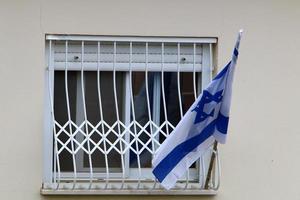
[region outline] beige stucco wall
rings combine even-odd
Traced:
[[[219,38],[218,49],[218,63],[222,66],[229,58],[237,32],[240,27],[244,28],[245,32],[240,51],[240,58],[236,73],[230,127],[230,136],[227,144],[221,147],[222,161],[222,172],[221,187],[216,197],[189,197],[193,199],[251,200],[256,199],[300,199],[300,134],[299,121],[300,105],[299,79],[300,69],[299,57],[300,53],[300,1],[269,1],[263,0],[241,1],[159,0],[146,1],[142,0],[112,0],[108,1],[94,0],[79,1],[57,0],[46,1],[30,0],[0,0],[0,199],[65,199],[61,197],[44,197],[39,194],[42,178],[43,103],[44,77],[45,66],[44,59],[44,39],[46,33],[112,35],[205,36],[215,36]],[[140,199],[141,197],[115,196],[113,197],[86,197],[83,199]],[[187,197],[165,197],[157,196],[156,199],[187,199]]]

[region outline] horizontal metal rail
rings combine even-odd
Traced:
[[[106,36],[76,35],[54,35],[48,34],[50,35],[46,35],[46,40],[50,40],[65,41],[67,40],[72,41],[105,41],[109,42],[113,41],[118,42],[140,42],[163,43],[161,42],[168,43],[199,43],[206,44],[217,43],[217,38],[213,37],[150,37],[128,36]]]

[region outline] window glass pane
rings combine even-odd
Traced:
[[[133,93],[134,97],[135,119],[138,124],[142,127],[146,126],[145,131],[141,132],[138,138],[139,140],[138,142],[134,142],[132,146],[136,151],[140,151],[144,149],[139,155],[139,157],[132,151],[130,151],[130,167],[137,168],[140,161],[140,167],[151,167],[151,159],[152,157],[150,152],[145,147],[152,149],[151,142],[147,143],[150,139],[151,130],[148,121],[149,121],[149,117],[146,92],[145,76],[145,72],[133,72],[132,77],[133,77],[132,81]],[[149,101],[151,112],[152,114],[153,88],[153,84],[155,73],[151,71],[148,75],[148,81]],[[136,126],[136,134],[138,134],[141,130],[140,126]],[[133,137],[131,134],[130,140],[133,141]],[[134,130],[133,126],[131,130],[134,134]],[[134,116],[131,116],[132,121]],[[145,125],[148,123],[148,126]]]
[[[65,75],[65,71],[55,71],[54,80],[54,111],[55,119],[62,127],[68,120],[68,114],[66,96]],[[75,121],[76,115],[76,72],[69,71],[67,75],[68,77],[67,81],[68,87],[69,100],[71,119]],[[72,156],[67,150],[63,150],[59,155],[60,161],[60,165],[61,171],[73,171],[73,167]],[[58,138],[62,143],[66,143],[68,141],[69,137],[65,132],[61,132]],[[69,126],[66,126],[65,129],[67,133],[71,132]],[[58,148],[59,150],[62,146],[58,141]],[[67,146],[71,150],[71,143],[69,142]],[[56,126],[56,130],[60,130],[60,127]]]
[[[193,77],[193,73],[189,72],[184,72],[180,74],[181,76],[181,91],[182,95],[183,113],[184,113],[187,111],[194,102],[195,100],[194,94]],[[199,74],[196,74],[196,80],[197,80],[197,75]],[[197,85],[197,81],[196,81],[196,85]],[[197,89],[196,90],[197,92]]]
[[[97,80],[97,72],[93,71],[84,71],[85,98],[87,117],[92,126],[88,126],[88,131],[91,135],[90,137],[95,144],[90,141],[90,149],[92,150],[96,145],[104,151],[104,141],[100,142],[102,135],[102,125],[98,124],[100,121],[100,111],[98,95]],[[71,120],[79,126],[84,121],[83,102],[81,87],[81,73],[78,71],[68,71],[68,89],[70,108]],[[111,127],[117,120],[116,114],[115,103],[113,89],[113,72],[100,72],[100,86],[102,105],[103,117],[105,122]],[[68,115],[65,86],[65,71],[56,71],[54,81],[54,111],[56,120],[62,127],[68,120]],[[118,105],[120,120],[122,120],[123,112],[123,103],[124,99],[123,88],[123,72],[116,72],[116,82]],[[108,154],[108,165],[112,173],[113,172],[121,171],[121,158],[119,153],[113,148]],[[103,153],[98,149],[96,149],[91,156],[94,171],[105,172],[105,158]],[[65,149],[59,154],[61,171],[73,171],[73,162],[72,154]],[[88,171],[89,165],[89,157],[81,148],[76,155],[76,163],[78,171]],[[117,149],[121,149],[119,143],[114,144],[118,135],[110,131],[107,136],[106,149],[109,149],[113,144]],[[70,141],[68,142],[69,136],[63,131],[57,138],[63,143],[68,143],[67,147],[71,150],[72,149]],[[80,132],[76,133],[75,138],[80,144],[87,137]],[[108,132],[108,128],[103,126],[105,134]],[[69,126],[66,126],[65,130],[69,133],[70,131]],[[84,125],[81,129],[85,134],[86,130]],[[117,134],[119,132],[116,125],[114,129]],[[76,127],[72,127],[73,134],[76,130]],[[74,142],[74,149],[79,146]],[[88,149],[86,141],[83,146]],[[58,149],[63,146],[59,143],[58,143]],[[93,131],[93,127],[97,127],[95,131]],[[58,131],[61,127],[56,127]]]
[[[152,156],[145,146],[152,151],[152,142],[147,143],[150,139],[151,130],[150,129],[150,125],[147,125],[149,118],[147,102],[146,95],[145,76],[145,72],[133,72],[133,88],[134,94],[135,116],[136,121],[142,126],[146,126],[145,131],[141,133],[140,132],[138,144],[134,143],[132,145],[135,150],[139,150],[144,149],[139,156],[141,167],[150,168],[151,164]],[[181,118],[180,113],[177,80],[177,72],[164,72],[164,89],[166,101],[167,113],[168,121],[175,127]],[[187,111],[194,101],[193,84],[193,73],[187,72],[185,73],[180,73],[180,82],[182,106],[184,114]],[[153,108],[154,102],[153,94],[158,94],[154,92],[154,81],[162,81],[159,72],[149,72],[148,75],[148,79],[149,99],[151,111],[151,116],[153,121],[153,111],[158,108]],[[138,168],[138,157],[132,150],[130,153],[130,167]],[[157,125],[162,124],[165,120],[163,107],[163,103],[162,94],[160,96],[160,124]],[[162,134],[160,134],[159,137],[161,144],[166,137]],[[137,125],[137,135],[141,130]],[[166,127],[162,128],[165,133],[167,132]],[[173,130],[169,125],[169,133]],[[158,80],[154,78],[156,77],[160,78]],[[133,140],[133,136],[131,136],[131,141]],[[158,87],[161,87],[160,83]],[[133,133],[134,131],[133,127],[132,129]]]
[[[111,126],[117,121],[116,111],[115,106],[114,91],[113,86],[113,72],[100,72],[100,86],[102,105],[102,109],[104,121]],[[85,72],[85,88],[87,116],[89,122],[93,124],[93,126],[97,126],[101,118],[100,113],[97,84],[97,72],[90,72]],[[116,72],[116,82],[117,96],[119,115],[120,120],[122,120],[123,112],[123,103],[124,99],[123,88],[123,72]],[[119,153],[113,148],[107,155],[108,159],[108,166],[112,171],[121,171],[121,157]],[[94,168],[103,168],[101,169],[96,169],[96,171],[105,171],[105,157],[103,153],[97,148],[92,155],[92,163]],[[118,149],[120,149],[120,143],[113,144],[117,139],[118,129],[116,125],[114,129],[116,133],[111,132],[107,135],[107,139]],[[97,129],[98,133],[94,131],[90,138],[97,144],[98,144],[102,137],[99,133],[102,133],[102,127],[100,124]],[[89,159],[87,154],[84,154],[84,167],[89,167]],[[99,148],[104,149],[104,141],[100,143]],[[106,149],[108,149],[112,146],[106,141]],[[92,143],[90,143],[90,148],[92,149],[96,146]],[[104,132],[107,133],[109,129],[104,127]],[[92,127],[89,127],[89,132],[92,133]]]

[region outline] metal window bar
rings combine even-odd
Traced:
[[[68,41],[66,41],[65,44],[65,87],[66,95],[67,111],[68,117],[69,133],[71,145],[72,156],[74,177],[73,180],[73,188],[75,188],[77,180],[77,175],[76,162],[74,150],[73,133],[72,129],[70,108],[69,95],[68,90],[69,92],[68,85]]]
[[[105,182],[105,187],[103,188],[107,189],[109,182],[110,175],[109,168],[107,152],[106,141],[106,134],[103,132],[105,132],[104,125],[102,122],[104,118],[103,116],[102,101],[100,86],[100,68],[101,56],[100,52],[101,48],[101,43],[99,42],[97,42],[97,88],[99,104],[100,124],[101,122],[101,135],[103,139],[104,152],[105,162],[106,175]]]
[[[137,152],[139,151],[137,138],[138,136],[137,131],[135,114],[134,101],[133,95],[132,82],[132,67],[131,69],[132,61],[132,42],[130,42],[129,51],[130,51],[129,56],[129,65],[130,71],[129,69],[130,85],[130,97],[131,103],[132,115],[134,131],[134,136],[135,144],[137,149],[136,150]],[[141,170],[140,156],[141,155],[137,154],[138,170],[139,176],[137,188],[139,188],[140,184],[140,178],[142,173]]]
[[[169,135],[169,124],[167,123],[168,121],[167,111],[166,104],[165,90],[163,89],[165,88],[164,83],[164,67],[165,69],[164,64],[164,43],[162,43],[161,46],[161,81],[162,95],[163,107],[165,122],[164,121],[166,128],[166,134]]]
[[[122,181],[121,188],[125,187],[124,186],[125,176],[125,167],[123,155],[122,141],[121,140],[122,136],[120,125],[120,120],[118,104],[117,92],[116,83],[116,71],[115,67],[116,63],[116,51],[117,45],[116,47],[116,43],[114,40],[113,45],[113,87],[114,95],[115,105],[116,115],[117,121],[116,121],[118,133],[118,138],[120,146],[120,155],[121,159],[122,173]]]
[[[85,88],[84,85],[84,47],[84,41],[82,41],[81,44],[81,86],[82,96],[83,106],[84,118],[85,130],[85,134],[87,142],[87,149],[89,164],[89,177],[89,190],[92,186],[93,180],[93,168],[91,155],[90,142],[91,141],[89,135],[88,124],[86,106]]]
[[[51,157],[47,159],[53,160],[53,177],[49,177],[51,178],[46,180],[50,180],[53,178],[53,182],[58,183],[57,184],[57,188],[59,187],[60,179],[61,176],[60,171],[60,166],[57,141],[57,134],[55,116],[54,109],[53,96],[53,92],[52,88],[54,84],[53,82],[54,70],[52,63],[52,55],[53,57],[52,48],[52,42],[50,39],[49,43],[49,47],[48,54],[49,52],[48,63],[48,90],[49,100],[51,117],[52,121],[51,122],[50,129],[53,130],[54,143],[54,147],[53,149],[54,153],[53,154],[53,158]],[[50,175],[52,175],[52,171],[50,168],[51,172]],[[51,182],[52,182],[52,181],[48,181]]]
[[[49,121],[49,127],[45,134],[53,135],[54,145],[48,144],[49,148],[53,149],[53,159],[49,158],[53,165],[44,172],[48,181],[43,183],[42,193],[49,194],[67,193],[71,191],[79,193],[83,191],[93,191],[94,195],[99,190],[103,194],[110,194],[118,188],[118,193],[129,194],[171,194],[161,188],[151,173],[151,168],[142,168],[141,159],[143,151],[150,152],[152,157],[161,143],[160,136],[168,137],[175,125],[170,122],[168,116],[168,104],[165,92],[165,77],[167,72],[177,73],[177,89],[180,117],[181,119],[183,115],[183,105],[181,83],[182,72],[192,73],[191,88],[194,100],[201,89],[211,81],[213,69],[212,58],[212,44],[217,42],[214,38],[181,38],[133,37],[69,36],[48,35],[46,39],[48,48],[48,93],[49,103],[48,108],[52,120]],[[220,183],[220,169],[219,152],[213,152],[211,147],[199,160],[195,169],[188,170],[184,180],[179,181],[173,191],[177,191],[177,194],[214,194]],[[80,83],[82,103],[84,118],[81,124],[72,121],[68,80],[68,71],[80,71]],[[115,108],[116,122],[110,126],[104,119],[102,99],[106,97],[102,95],[100,82],[101,72],[112,71],[113,95]],[[144,71],[146,102],[149,121],[143,126],[137,121],[135,108],[136,102],[133,90],[133,72]],[[97,125],[93,125],[88,119],[86,95],[85,78],[85,71],[95,71],[97,80],[97,99],[99,106],[100,120]],[[54,110],[54,82],[55,71],[64,70],[65,93],[68,120],[66,124],[61,124],[56,120]],[[123,71],[126,75],[127,82],[125,82],[129,95],[125,95],[131,109],[127,109],[124,120],[120,116],[116,72]],[[217,162],[210,184],[210,191],[203,191],[204,182],[207,172],[208,160],[212,153],[216,154]],[[116,150],[121,158],[121,173],[115,172],[109,165],[109,154],[112,150]],[[61,170],[61,153],[65,150],[72,155],[73,171],[67,172]],[[104,172],[98,172],[93,165],[93,153],[97,149],[104,154]],[[83,163],[77,159],[79,152],[85,152],[88,157],[88,173],[78,171],[77,166]],[[161,91],[161,99],[159,93],[151,91],[154,98],[150,98],[149,72],[154,73],[156,83],[160,83],[160,87],[152,86],[151,90],[155,89]],[[137,156],[137,169],[129,166],[130,151]],[[91,137],[94,132],[102,138],[96,143]],[[117,136],[116,141],[111,141],[107,137],[110,132]],[[58,137],[63,133],[68,136],[68,140],[64,142]],[[144,141],[140,138],[143,133],[149,137],[148,141]],[[80,133],[85,136],[82,141],[75,137]],[[164,119],[159,121],[159,111]],[[131,134],[134,139],[128,139]],[[162,104],[162,109],[158,105]],[[103,142],[103,147],[99,146]],[[90,148],[92,143],[94,147]]]

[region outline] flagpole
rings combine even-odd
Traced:
[[[209,184],[211,177],[214,164],[214,163],[216,156],[216,155],[218,143],[215,139],[215,141],[213,145],[213,151],[211,156],[211,160],[210,161],[208,170],[205,182],[204,189],[209,189]]]
[[[213,145],[213,151],[211,157],[211,159],[209,165],[205,182],[204,189],[209,189],[209,183],[211,179],[212,173],[212,172],[214,165],[216,157],[218,142],[217,143],[216,139]],[[243,33],[243,29],[240,29],[239,32],[238,37],[235,47],[237,50],[239,47],[240,40]],[[231,58],[234,58],[234,54],[233,57]]]

